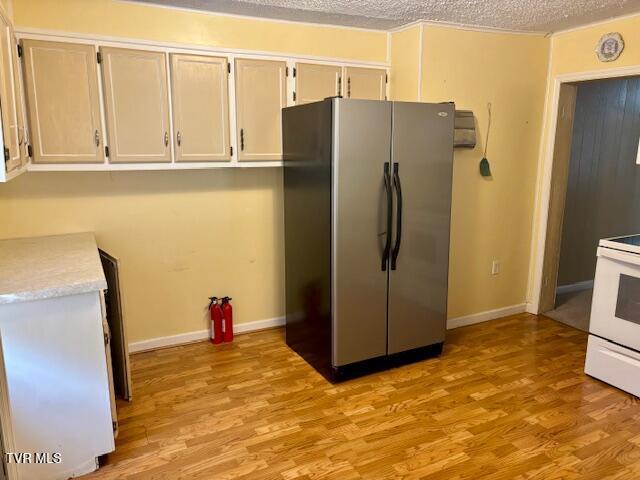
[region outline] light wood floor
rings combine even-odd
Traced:
[[[453,480],[502,479],[640,479],[640,402],[633,397],[582,374],[587,334],[542,317],[525,314],[449,331],[442,357],[332,386],[285,346],[281,329],[238,336],[234,344],[217,347],[203,343],[135,355],[133,359],[134,402],[119,404],[120,432],[115,453],[108,456],[108,464],[87,478],[222,479],[399,479],[420,478]]]

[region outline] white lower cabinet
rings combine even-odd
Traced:
[[[103,327],[102,290],[80,294],[18,303],[0,304],[0,418],[4,448],[8,454],[6,466],[9,480],[61,480],[91,472],[97,468],[97,457],[114,450],[114,415],[108,365],[105,347],[108,337]],[[17,463],[26,460],[25,454],[32,456],[29,462]]]

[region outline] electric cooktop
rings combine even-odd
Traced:
[[[600,246],[606,247],[629,252],[634,253],[640,254],[640,234],[633,235],[609,238],[600,240]]]

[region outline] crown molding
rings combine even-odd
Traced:
[[[560,30],[556,31],[551,34],[553,37],[573,32],[605,25],[612,22],[628,19],[638,17],[640,17],[640,12],[634,12],[636,13],[627,14],[609,18],[608,19],[596,21],[585,24],[578,26]]]
[[[542,31],[522,30],[506,29],[495,27],[478,26],[452,22],[446,22],[425,20],[421,20],[422,25],[429,27],[438,27],[487,33],[510,34],[532,36],[548,36],[551,32]]]

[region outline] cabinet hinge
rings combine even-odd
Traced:
[[[293,69],[293,77],[295,78],[297,75],[297,70],[295,66]]]
[[[5,147],[4,150],[4,158],[5,162],[8,162],[10,159],[10,153],[9,149]]]
[[[233,146],[230,146],[230,156],[233,156]]]
[[[27,152],[29,157],[32,158],[33,156],[33,149],[31,145],[28,145],[27,148]]]
[[[21,45],[19,44],[17,44],[17,53],[18,57],[22,57],[23,53],[23,49]]]
[[[385,83],[388,83],[388,74],[385,74]]]
[[[295,90],[293,93],[293,101],[296,101],[297,97]]]
[[[285,69],[286,75],[288,78],[289,74],[289,69],[288,65]]]
[[[109,147],[107,146],[104,147],[105,155],[106,157],[110,157],[110,154]]]
[[[231,72],[231,64],[229,63],[227,63],[227,66],[228,74],[232,73]]]
[[[100,64],[102,63],[102,56],[101,52],[97,52],[96,57],[97,55],[97,63]]]

